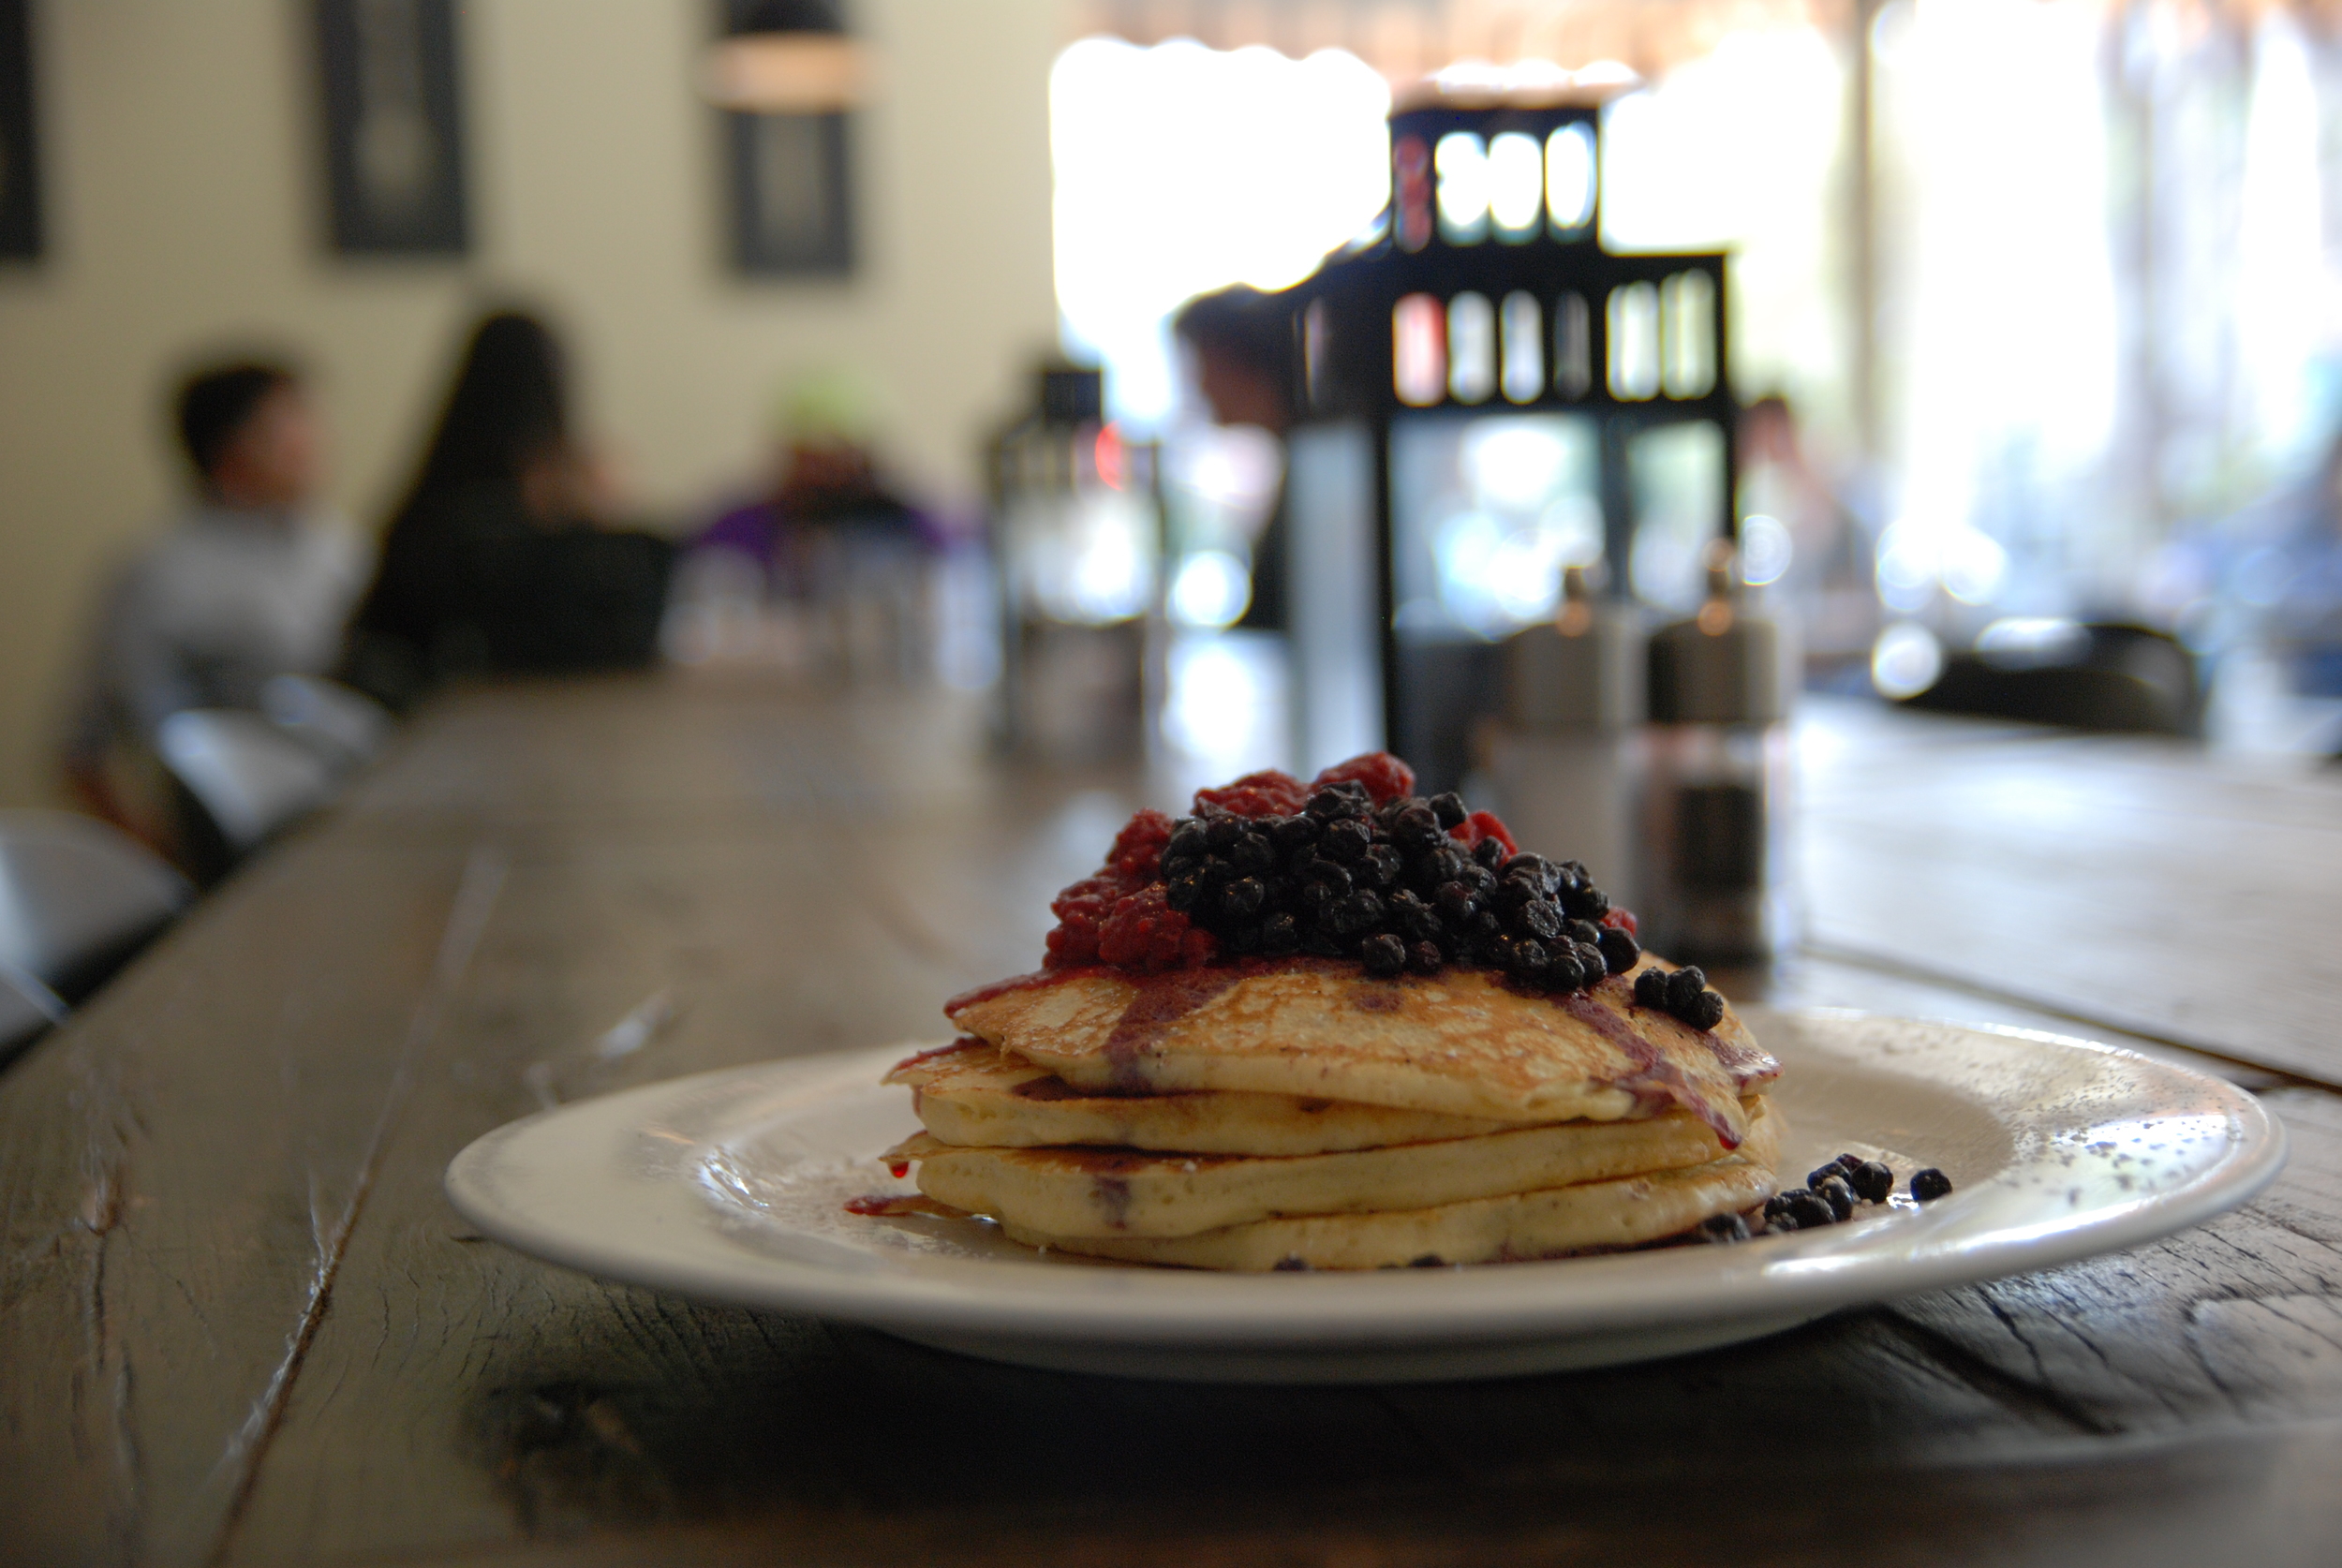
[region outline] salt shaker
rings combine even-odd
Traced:
[[[1506,690],[1502,720],[1489,732],[1488,771],[1503,815],[1522,845],[1559,859],[1580,859],[1614,901],[1633,908],[1638,895],[1636,806],[1639,782],[1645,655],[1641,617],[1630,605],[1592,596],[1583,567],[1564,571],[1563,600],[1553,620],[1525,629],[1509,640],[1505,651]]]
[[[1642,813],[1644,881],[1638,909],[1647,944],[1669,956],[1709,963],[1764,960],[1792,941],[1788,705],[1789,640],[1776,622],[1752,612],[1742,598],[1736,561],[1728,545],[1718,544],[1709,557],[1706,597],[1695,614],[1656,630],[1650,643],[1646,787]]]

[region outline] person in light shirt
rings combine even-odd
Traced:
[[[154,842],[169,843],[168,814],[153,799],[151,738],[165,718],[186,708],[258,708],[262,686],[275,674],[322,674],[339,656],[343,623],[366,577],[371,555],[343,520],[316,505],[325,469],[322,422],[299,374],[284,363],[245,362],[203,368],[182,383],[174,421],[195,494],[113,577],[102,599],[64,750],[66,784],[82,806]]]

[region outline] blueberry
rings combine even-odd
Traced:
[[[1275,845],[1282,852],[1290,855],[1306,846],[1314,844],[1322,830],[1322,824],[1315,819],[1304,813],[1291,816],[1269,819],[1267,823],[1267,830]]]
[[[1295,951],[1299,941],[1297,924],[1293,914],[1281,912],[1269,916],[1262,925],[1261,950],[1272,955],[1283,955]]]
[[[1445,964],[1445,955],[1439,945],[1428,940],[1416,940],[1407,947],[1408,967],[1417,972],[1427,974],[1437,972]]]
[[[1253,831],[1244,833],[1229,852],[1229,863],[1240,873],[1253,876],[1275,866],[1279,857],[1270,837],[1266,833]]]
[[[1600,927],[1595,946],[1605,961],[1607,972],[1614,974],[1623,974],[1634,969],[1640,956],[1640,951],[1635,937],[1621,927]]]
[[[1348,895],[1354,889],[1354,880],[1348,870],[1329,861],[1317,861],[1309,865],[1303,873],[1305,889],[1312,885],[1326,887],[1330,897],[1337,898]]]
[[[1788,1201],[1784,1206],[1784,1214],[1795,1220],[1800,1229],[1816,1228],[1836,1222],[1838,1216],[1831,1204],[1823,1196],[1801,1187],[1786,1194]]]
[[[1913,1198],[1922,1203],[1930,1202],[1949,1194],[1953,1189],[1949,1178],[1937,1168],[1930,1167],[1916,1172],[1910,1179],[1909,1189]]]
[[[1438,884],[1432,895],[1433,902],[1441,914],[1452,924],[1460,925],[1478,912],[1478,903],[1468,887],[1457,880],[1446,880]]]
[[[1573,918],[1564,918],[1564,933],[1573,941],[1590,945],[1597,945],[1600,939],[1602,928],[1591,922]]]
[[[1712,990],[1703,990],[1695,998],[1691,1006],[1678,1013],[1682,1020],[1695,1028],[1705,1030],[1713,1029],[1726,1016],[1726,1003],[1721,995]]]
[[[1173,856],[1200,857],[1208,848],[1206,825],[1195,818],[1181,819],[1176,825],[1165,845],[1164,851],[1165,858]]]
[[[1881,1161],[1860,1161],[1846,1178],[1849,1186],[1858,1196],[1870,1203],[1883,1203],[1890,1196],[1894,1183],[1891,1169]]]
[[[1834,1160],[1808,1173],[1805,1184],[1810,1188],[1817,1190],[1824,1180],[1843,1176],[1841,1171]]]
[[[1364,932],[1380,922],[1385,914],[1382,900],[1372,892],[1360,890],[1327,906],[1324,918],[1327,924],[1337,936],[1351,936]]]
[[[1166,884],[1164,895],[1165,902],[1171,910],[1183,913],[1192,912],[1203,900],[1206,890],[1205,880],[1199,871],[1178,878]]]
[[[1266,885],[1256,878],[1245,877],[1232,882],[1221,893],[1220,908],[1223,915],[1233,920],[1250,921],[1260,913],[1267,901]]]
[[[1381,933],[1367,939],[1360,950],[1360,955],[1368,973],[1384,977],[1396,975],[1405,968],[1408,957],[1407,948],[1398,936],[1388,933]]]
[[[1459,794],[1449,791],[1431,797],[1427,804],[1442,830],[1451,829],[1461,824],[1469,815]]]
[[[1300,952],[1316,956],[1329,958],[1342,956],[1342,946],[1329,934],[1321,929],[1312,928],[1305,931],[1300,941]]]
[[[1740,1214],[1729,1213],[1712,1216],[1702,1220],[1697,1228],[1699,1235],[1710,1243],[1727,1244],[1748,1240],[1751,1233],[1745,1220]]]
[[[1389,825],[1392,841],[1402,849],[1422,851],[1434,848],[1445,836],[1438,820],[1427,806],[1410,806],[1397,814]]]
[[[1668,1011],[1681,1014],[1695,1005],[1695,998],[1700,995],[1706,984],[1705,972],[1696,966],[1686,966],[1672,972],[1667,980]]]
[[[1635,979],[1635,1001],[1639,1005],[1660,1011],[1668,1011],[1670,999],[1669,974],[1666,971],[1653,967],[1642,970]]]
[[[1855,1196],[1843,1176],[1833,1174],[1814,1187],[1816,1193],[1827,1203],[1835,1220],[1843,1222],[1851,1216],[1855,1206]]]
[[[1580,984],[1589,986],[1595,984],[1605,977],[1608,967],[1605,955],[1598,947],[1586,944],[1573,944],[1571,950],[1578,962],[1581,976]]]
[[[1494,838],[1482,838],[1471,851],[1473,858],[1479,865],[1492,873],[1508,858],[1503,844]]]
[[[1363,818],[1371,812],[1371,805],[1363,786],[1352,781],[1344,781],[1317,790],[1308,800],[1305,810],[1312,816],[1327,822]]]
[[[1596,922],[1609,910],[1610,903],[1606,893],[1589,883],[1564,888],[1560,899],[1568,913],[1572,916]]]
[[[1320,845],[1321,853],[1345,865],[1355,865],[1365,857],[1371,843],[1371,833],[1366,823],[1355,819],[1344,819],[1328,823]]]
[[[1272,1270],[1282,1272],[1305,1272],[1312,1271],[1312,1266],[1304,1258],[1297,1254],[1287,1254],[1272,1265]]]
[[[1549,942],[1561,936],[1564,923],[1559,908],[1549,900],[1540,897],[1532,899],[1520,907],[1519,921],[1532,935]]]
[[[1377,844],[1371,848],[1358,867],[1359,878],[1380,888],[1390,888],[1400,881],[1403,869],[1403,859],[1398,851],[1386,845]]]
[[[1550,955],[1544,944],[1532,938],[1519,939],[1513,944],[1506,967],[1514,973],[1526,978],[1539,978],[1550,968]]]

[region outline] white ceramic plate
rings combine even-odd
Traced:
[[[1786,1068],[1775,1099],[1787,1117],[1782,1172],[1787,1182],[1843,1149],[1888,1158],[1901,1176],[1933,1164],[1952,1177],[1955,1193],[1923,1207],[1865,1208],[1845,1224],[1730,1246],[1696,1246],[1539,1263],[1353,1274],[1223,1275],[1087,1263],[1022,1250],[975,1221],[854,1217],[841,1206],[855,1194],[908,1191],[874,1157],[916,1126],[906,1091],[875,1083],[911,1046],[800,1058],[667,1082],[544,1113],[488,1133],[452,1161],[445,1183],[454,1206],[483,1232],[528,1253],[587,1272],[694,1297],[856,1322],[934,1346],[1026,1365],[1126,1375],[1267,1383],[1402,1381],[1513,1374],[1650,1358],[1753,1339],[1843,1308],[2037,1269],[2140,1244],[2207,1220],[2258,1193],[2284,1163],[2284,1133],[2249,1095],[2225,1083],[2123,1050],[2025,1031],[1994,1031],[1844,1013],[1747,1011],[1751,1026]]]

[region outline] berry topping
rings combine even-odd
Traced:
[[[1413,794],[1413,772],[1390,756],[1371,753],[1330,768],[1307,784],[1272,770],[1196,792],[1193,816],[1176,821],[1148,810],[1130,820],[1097,873],[1063,890],[1051,906],[1059,923],[1048,938],[1046,968],[1106,964],[1149,973],[1254,955],[1353,958],[1376,975],[1433,974],[1452,963],[1505,971],[1517,983],[1555,991],[1579,989],[1635,969],[1640,959],[1631,913],[1612,910],[1582,864],[1521,852],[1502,821],[1448,793],[1428,800]],[[1638,976],[1638,999],[1694,1024],[1723,1008],[1696,971],[1683,981],[1653,968]]]
[[[1845,1179],[1857,1196],[1867,1202],[1876,1204],[1886,1202],[1891,1194],[1894,1183],[1891,1168],[1874,1160],[1859,1162]]]
[[[1829,1206],[1835,1220],[1842,1221],[1851,1217],[1855,1205],[1855,1197],[1848,1185],[1841,1176],[1833,1174],[1814,1186],[1813,1191]]]
[[[1947,1195],[1952,1191],[1951,1181],[1938,1169],[1931,1167],[1917,1171],[1910,1179],[1909,1188],[1912,1197],[1919,1202],[1927,1203]]]

